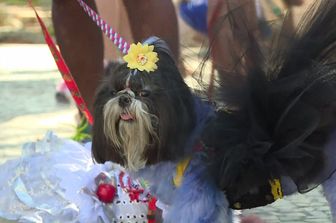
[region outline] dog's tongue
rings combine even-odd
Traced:
[[[124,113],[120,115],[120,118],[125,121],[130,121],[134,119],[132,115],[128,113]]]

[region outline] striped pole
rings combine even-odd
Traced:
[[[130,46],[114,29],[109,25],[92,9],[82,0],[76,0],[78,1],[80,5],[91,19],[99,26],[102,31],[115,45],[123,54],[126,54],[128,51]]]

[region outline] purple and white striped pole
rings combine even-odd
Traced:
[[[93,10],[82,0],[77,0],[81,6],[84,10],[95,23],[100,27],[103,32],[115,45],[123,54],[126,54],[128,51],[130,46],[114,29],[109,25]]]

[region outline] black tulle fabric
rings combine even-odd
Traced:
[[[272,54],[263,55],[252,35],[247,35],[246,62],[244,69],[241,67],[229,72],[220,71],[219,101],[227,107],[219,111],[216,118],[211,123],[203,137],[205,143],[208,147],[215,148],[216,153],[215,170],[221,189],[234,191],[237,198],[251,190],[262,186],[271,179],[289,176],[297,185],[299,192],[306,192],[314,188],[328,178],[336,169],[336,41],[336,0],[322,0],[315,3],[303,18],[295,35],[290,37],[282,33],[277,44],[269,50]]]

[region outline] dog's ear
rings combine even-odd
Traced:
[[[189,88],[184,81],[179,71],[177,64],[171,51],[167,43],[163,40],[156,37],[151,37],[144,42],[144,44],[154,45],[154,51],[158,54],[159,60],[157,63],[158,69],[154,75],[161,88],[161,94],[165,101],[156,101],[157,106],[156,108],[159,117],[158,132],[160,138],[158,147],[159,153],[159,161],[175,160],[184,156],[186,146],[191,132],[195,125],[194,101]]]
[[[95,161],[99,163],[103,163],[107,161],[112,161],[123,165],[123,160],[119,153],[117,152],[117,148],[115,148],[105,135],[104,132],[104,117],[103,112],[104,106],[110,97],[110,93],[107,84],[103,84],[101,88],[97,91],[96,98],[94,105],[94,117],[92,145],[92,154]]]

